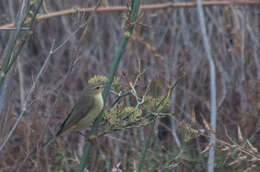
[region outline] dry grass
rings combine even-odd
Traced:
[[[80,94],[89,79],[95,74],[107,75],[113,57],[123,34],[123,12],[108,12],[95,14],[88,26],[86,34],[82,37],[85,27],[82,27],[76,34],[72,33],[85,22],[90,13],[81,13],[44,20],[35,26],[33,35],[26,45],[12,71],[12,78],[8,98],[8,110],[2,115],[0,133],[1,143],[22,110],[21,106],[34,80],[50,51],[54,39],[56,48],[69,38],[68,42],[52,55],[48,64],[46,71],[41,77],[31,98],[24,117],[5,148],[0,153],[0,171],[8,172],[18,168],[22,171],[75,171],[82,153],[85,138],[77,133],[73,133],[66,137],[60,138],[43,153],[31,157],[21,166],[22,161],[33,147],[41,144],[55,131]],[[254,159],[240,149],[259,156],[255,149],[260,149],[259,111],[260,107],[260,50],[259,5],[251,6],[237,6],[213,6],[205,8],[207,29],[217,70],[217,91],[218,115],[217,138],[224,142],[217,142],[218,150],[216,168],[223,171],[259,171],[259,159]],[[205,124],[201,115],[209,122],[209,70],[202,43],[196,8],[185,8],[169,9],[147,11],[143,12],[135,29],[134,36],[129,43],[123,58],[120,64],[117,76],[122,78],[125,90],[128,89],[128,81],[133,82],[139,72],[138,61],[140,59],[142,71],[145,70],[136,90],[139,95],[143,95],[148,82],[152,82],[152,95],[163,95],[167,93],[168,85],[172,85],[185,71],[186,77],[178,86],[171,98],[171,106],[163,111],[174,116],[179,121],[190,123],[195,119],[196,130],[202,129]],[[184,151],[184,155],[178,155],[178,149],[171,125],[170,117],[156,122],[156,133],[153,143],[149,149],[149,157],[145,165],[146,171],[158,171],[163,168],[170,169],[175,168],[181,171],[205,171],[206,154],[202,153],[208,146],[208,139],[200,133],[186,142],[181,129],[177,130]],[[144,127],[128,129],[106,135],[99,138],[92,151],[88,168],[91,172],[100,171],[110,171],[118,166],[125,171],[134,171],[138,162],[150,125]],[[44,0],[49,12],[75,7],[90,7],[94,6],[95,1],[82,1]],[[0,2],[0,24],[11,23],[19,4],[8,2]],[[10,32],[0,30],[0,53],[4,48]],[[125,5],[123,1],[109,1],[109,5]],[[129,97],[124,100],[129,105],[133,105],[134,99]],[[150,0],[142,3],[150,4],[157,2]],[[20,62],[21,69],[17,68]]]

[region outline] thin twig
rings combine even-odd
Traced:
[[[25,12],[26,6],[26,1],[23,1],[20,8],[19,9],[16,22],[14,25],[18,28],[12,32],[8,41],[5,49],[2,55],[2,59],[4,59],[4,63],[2,65],[0,73],[0,120],[3,116],[3,110],[6,104],[6,99],[7,89],[9,85],[10,75],[9,73],[3,71],[8,67],[10,59],[13,59],[13,56],[11,56],[11,52],[13,52],[14,47],[16,43],[18,35],[19,35],[21,26],[25,17],[26,17],[26,10]]]
[[[49,60],[53,53],[53,49],[55,44],[54,40],[53,42],[50,51],[45,61],[36,78],[26,98],[25,102],[22,107],[22,111],[19,116],[12,128],[5,139],[0,147],[0,151],[4,148],[6,144],[12,135],[14,131],[22,119],[24,114],[25,113],[33,92],[34,92],[35,89],[37,84],[47,65]]]
[[[210,69],[210,116],[211,126],[214,132],[215,131],[216,131],[217,106],[216,103],[216,79],[215,66],[213,58],[211,52],[210,45],[207,34],[206,30],[206,26],[205,21],[203,9],[201,0],[197,0],[197,8],[199,19],[200,25],[203,41],[204,48],[206,52],[206,57],[207,57]],[[214,172],[215,151],[216,138],[216,134],[212,132],[210,134],[210,145],[212,145],[210,148],[209,152],[208,163],[208,172]]]
[[[17,28],[15,27],[11,27],[7,28],[0,28],[0,30],[17,30]],[[30,29],[29,27],[25,27],[21,28],[21,30],[26,31]]]
[[[100,12],[107,12],[120,11],[124,11],[128,10],[126,6],[111,6],[107,7],[99,7],[98,9],[94,9],[97,7],[83,8],[74,8],[60,11],[46,14],[45,15],[41,15],[37,17],[37,21],[43,20],[60,16],[69,15],[74,14],[80,12],[95,12],[93,11]],[[140,6],[140,10],[155,10],[169,8],[185,8],[196,7],[196,2],[176,2],[174,3],[154,4],[148,5],[144,5]],[[260,0],[229,0],[223,1],[225,0],[221,1],[204,1],[203,0],[202,5],[207,6],[211,6],[215,5],[219,6],[234,5],[255,5],[260,4]],[[0,26],[0,29],[5,28],[13,27],[13,23],[9,24],[8,24]]]

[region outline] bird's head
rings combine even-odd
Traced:
[[[107,83],[103,82],[99,81],[100,82],[96,82],[90,83],[88,84],[87,89],[88,94],[96,95],[102,93],[106,84]]]

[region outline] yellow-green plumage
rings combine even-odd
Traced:
[[[102,93],[105,83],[103,82],[99,82],[95,83],[92,83],[88,84],[87,88],[83,91],[83,95],[77,101],[74,106],[61,125],[56,135],[45,144],[43,146],[44,148],[48,146],[55,138],[61,135],[64,135],[71,131],[76,130],[82,130],[88,128],[90,125],[100,113],[103,107],[103,102]]]

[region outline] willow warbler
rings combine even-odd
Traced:
[[[69,132],[75,130],[82,130],[88,128],[90,125],[100,113],[103,107],[103,103],[102,92],[104,88],[105,84],[105,82],[101,81],[93,83],[89,83],[85,90],[83,91],[83,95],[77,100],[74,106],[61,125],[58,131],[54,137],[48,141],[43,146],[43,148],[46,148],[56,137],[67,134]]]

